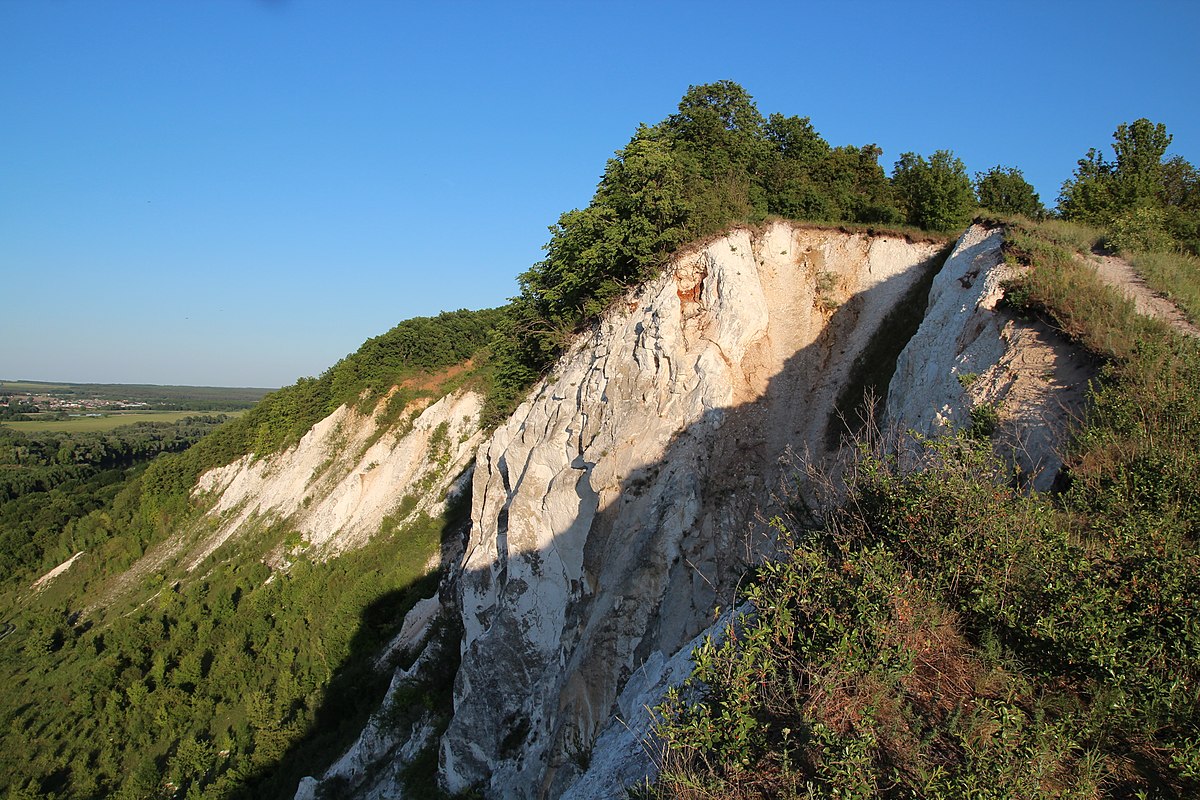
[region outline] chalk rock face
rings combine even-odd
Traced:
[[[260,459],[250,455],[201,476],[195,492],[216,494],[216,502],[209,514],[221,520],[216,533],[205,542],[192,563],[198,563],[255,516],[289,518],[310,543],[329,556],[364,543],[378,530],[384,517],[396,510],[406,496],[412,497],[411,511],[439,512],[438,501],[473,457],[482,438],[478,423],[483,398],[471,391],[455,391],[431,403],[411,405],[398,428],[380,431],[380,413],[362,414],[344,405],[315,425],[292,449]]]
[[[489,797],[559,797],[592,764],[591,751],[642,708],[617,702],[632,676],[661,674],[711,622],[714,605],[729,605],[736,577],[765,551],[766,536],[756,519],[791,468],[792,451],[821,457],[830,442],[831,410],[865,345],[892,307],[906,297],[935,257],[939,246],[892,237],[807,229],[777,222],[758,232],[739,230],[676,259],[662,276],[639,289],[572,348],[508,421],[480,448],[474,473],[472,527],[459,584],[464,635],[453,717],[441,745],[442,776],[452,792],[479,785]],[[612,797],[623,791],[613,772]]]
[[[319,781],[311,776],[302,779],[293,800],[313,800],[320,796],[322,782],[339,781],[343,790],[351,789],[354,797],[364,800],[403,797],[404,771],[434,738],[436,733],[431,714],[418,712],[406,726],[388,718],[395,710],[398,692],[427,672],[438,668],[435,663],[444,657],[440,642],[426,641],[431,627],[443,609],[437,597],[420,600],[406,615],[399,634],[389,645],[382,657],[401,651],[420,652],[411,667],[396,670],[380,708],[368,721],[359,737],[325,772]],[[411,713],[412,708],[400,707]]]
[[[1062,464],[1060,451],[1069,423],[1081,413],[1084,390],[1095,369],[1090,359],[1041,322],[1020,319],[998,307],[1003,295],[1003,282],[1013,274],[1002,255],[1003,230],[974,225],[961,238],[933,282],[923,322],[898,359],[895,373],[889,386],[885,414],[887,423],[926,437],[973,425],[976,420],[994,426],[997,450],[1012,461],[1018,478],[1037,490],[1049,489]]]

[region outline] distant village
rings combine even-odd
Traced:
[[[8,394],[0,393],[0,418],[13,418],[18,415],[35,414],[51,414],[61,416],[102,416],[108,412],[127,410],[146,410],[152,407],[147,402],[95,397],[61,396],[53,394],[15,393]]]
[[[241,387],[208,387],[128,384],[46,383],[31,381],[0,380],[0,422],[60,420],[72,417],[93,417],[184,411],[228,413],[250,408],[267,393],[268,389]]]

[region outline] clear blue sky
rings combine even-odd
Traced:
[[[689,85],[732,78],[754,95],[761,111],[807,116],[832,145],[878,143],[888,166],[903,152],[952,148],[973,174],[997,163],[1021,167],[1049,205],[1088,147],[1108,148],[1116,124],[1145,116],[1168,125],[1174,152],[1200,164],[1200,2],[782,2],[778,3],[638,2],[372,2],[349,0],[135,2],[0,0],[0,378],[274,386],[319,373],[372,336],[411,316],[501,304],[517,291],[515,276],[537,260],[558,213],[587,203],[608,156],[625,144],[639,122],[655,123],[671,113]]]

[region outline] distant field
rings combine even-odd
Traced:
[[[47,392],[57,390],[67,390],[71,386],[67,384],[58,384],[37,382],[21,381],[12,381],[0,380],[0,390],[6,390],[14,392],[21,392],[36,393]]]
[[[103,417],[82,417],[59,420],[52,419],[23,421],[2,421],[0,424],[22,432],[86,432],[105,431],[139,422],[174,422],[189,416],[211,415],[222,413],[232,417],[245,412],[239,411],[214,412],[210,411],[166,411],[162,412],[115,412]]]

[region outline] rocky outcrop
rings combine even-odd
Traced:
[[[399,510],[404,517],[421,512],[440,513],[440,504],[456,478],[471,463],[480,442],[479,417],[483,398],[474,392],[458,390],[435,401],[411,404],[395,427],[380,428],[384,399],[375,413],[362,414],[345,404],[312,428],[293,448],[261,459],[252,454],[201,475],[195,494],[210,496],[213,505],[209,515],[218,520],[215,533],[207,537],[191,558],[194,566],[255,518],[287,518],[307,542],[327,557],[364,543],[379,530],[384,517]]]
[[[997,427],[995,442],[1034,488],[1047,487],[1059,467],[1056,454],[1070,417],[1078,411],[1091,363],[1040,322],[1016,318],[1000,306],[1006,272],[1000,230],[972,226],[941,267],[937,244],[776,224],[757,231],[739,230],[678,257],[661,277],[639,288],[571,349],[506,423],[479,445],[471,484],[472,522],[465,553],[451,568],[441,596],[414,609],[400,637],[406,642],[438,612],[460,614],[463,632],[452,719],[440,742],[440,778],[451,792],[477,787],[485,797],[613,799],[654,772],[651,708],[690,671],[690,652],[705,635],[719,635],[731,614],[713,620],[714,607],[731,608],[746,565],[772,552],[766,516],[788,509],[798,457],[811,463],[837,456],[843,423],[832,413],[848,387],[885,379],[892,365],[868,363],[885,351],[900,354],[887,389],[884,424],[924,437],[979,423],[981,408]],[[435,743],[428,719],[420,718],[406,732],[388,728],[379,716],[326,774],[363,797],[403,796],[401,773],[417,752]],[[207,478],[229,514],[246,514],[251,493],[219,473]],[[914,335],[890,313],[905,303],[919,304],[924,318]],[[467,413],[459,430],[463,448],[475,446]],[[316,429],[297,451],[313,448],[329,433]],[[398,672],[388,698],[414,674]],[[319,508],[339,507],[330,492]],[[417,662],[437,669],[428,651]],[[307,797],[318,787],[310,780],[300,790]],[[276,463],[264,475],[288,472]],[[252,462],[237,475],[254,476]]]
[[[419,705],[408,705],[399,697],[402,690],[417,684],[430,673],[440,670],[447,659],[442,649],[447,645],[441,638],[431,637],[431,629],[444,610],[438,597],[421,600],[408,612],[397,636],[386,649],[380,660],[420,650],[417,658],[409,667],[396,669],[379,710],[373,714],[356,740],[318,779],[310,776],[301,780],[294,800],[315,800],[322,795],[320,787],[336,785],[343,796],[349,791],[362,800],[379,800],[403,796],[404,772],[426,747],[433,745],[437,731],[433,713]]]
[[[676,260],[662,277],[642,287],[567,354],[555,370],[480,450],[474,475],[472,529],[460,581],[461,614],[465,632],[452,721],[442,741],[443,779],[452,791],[478,785],[492,797],[559,796],[592,763],[594,747],[635,711],[624,689],[661,682],[644,678],[689,652],[689,642],[712,621],[713,606],[728,603],[744,566],[762,555],[767,541],[755,514],[768,513],[794,453],[825,454],[834,400],[851,378],[856,360],[891,308],[908,294],[939,250],[932,243],[773,224],[761,231],[738,230]],[[635,772],[650,763],[645,752]]]
[[[950,430],[973,427],[982,434],[992,427],[997,449],[1012,462],[1017,480],[1038,490],[1049,489],[1062,465],[1061,450],[1069,426],[1081,414],[1088,379],[1096,373],[1092,359],[1040,321],[1019,318],[1000,308],[1004,281],[1014,268],[1006,264],[1002,254],[1003,230],[975,225],[963,235],[933,283],[923,323],[899,357],[888,393],[885,415],[886,424],[927,438]]]

